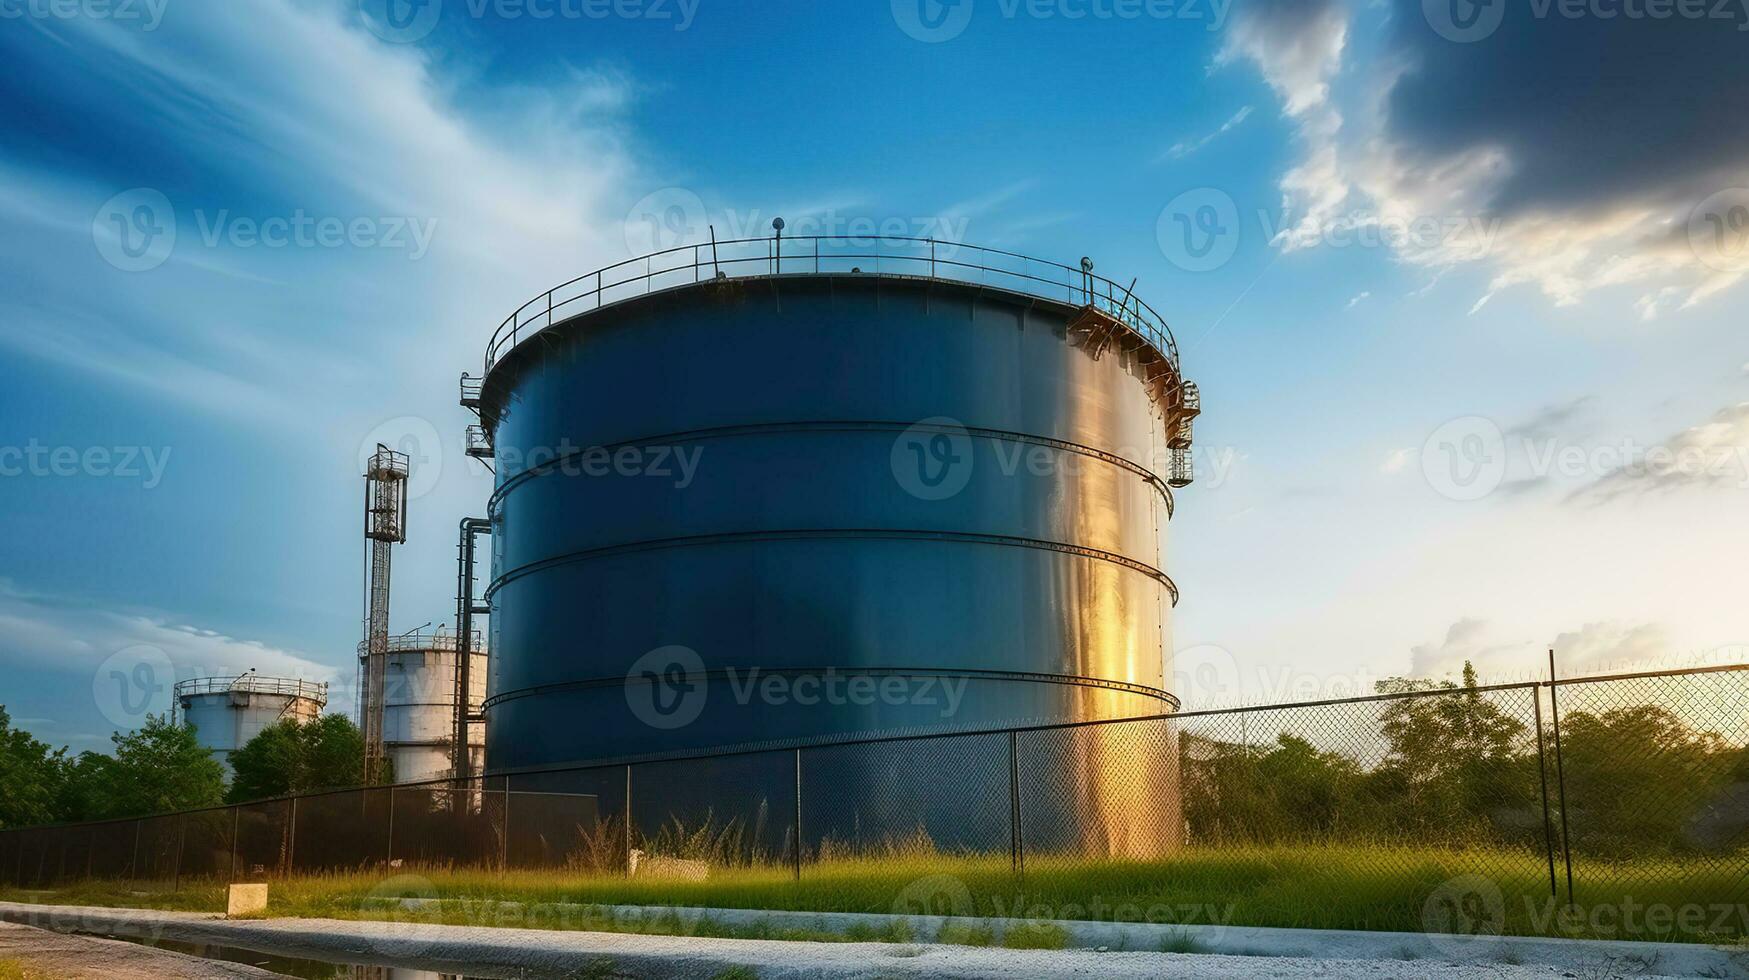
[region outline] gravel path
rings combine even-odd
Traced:
[[[0,921],[0,960],[11,959],[57,980],[202,980],[212,978],[277,978],[281,975],[238,964],[220,963],[119,941],[68,935]]]

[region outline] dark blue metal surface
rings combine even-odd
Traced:
[[[772,741],[1159,714],[1176,706],[1165,690],[1167,625],[1175,594],[1160,557],[1172,500],[1160,477],[1168,451],[1160,412],[1129,355],[1110,349],[1096,357],[1069,338],[1077,306],[969,285],[883,276],[827,274],[713,281],[628,301],[557,324],[498,358],[484,383],[480,408],[497,454],[498,489],[493,499],[492,672],[487,711],[488,772]],[[640,675],[651,651],[675,646],[695,651],[701,670]],[[843,683],[841,703],[805,703],[806,677]],[[654,698],[689,721],[669,727],[634,708]],[[874,697],[851,698],[849,684],[877,685]]]

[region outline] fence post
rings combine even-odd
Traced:
[[[1558,898],[1558,890],[1555,863],[1555,850],[1546,767],[1546,757],[1541,706],[1540,685],[1533,685],[1532,689],[1539,767],[1539,776],[1543,815],[1543,825],[1551,894],[1551,898]]]
[[[387,839],[385,855],[385,865],[392,864],[393,858],[395,801],[396,787],[392,784],[388,787],[389,801],[389,811],[387,823]]]
[[[1557,780],[1560,804],[1563,851],[1566,869],[1568,900],[1569,907],[1574,904],[1572,857],[1565,784],[1560,721],[1557,693],[1557,679],[1555,661],[1555,651],[1551,648],[1549,652],[1551,706],[1557,770]]]
[[[236,866],[239,847],[241,805],[232,807],[233,815],[233,825],[230,837],[230,853],[228,874],[227,879],[228,883],[234,883],[236,879]]]
[[[286,844],[284,851],[284,863],[283,874],[287,879],[291,876],[295,863],[295,846],[297,829],[298,797],[294,795],[290,801],[290,811],[287,819]]]
[[[130,880],[137,881],[139,877],[139,846],[143,819],[136,819],[135,824],[135,831],[133,845],[130,858],[129,875]]]
[[[802,834],[802,753],[799,747],[794,752],[795,807],[794,812],[794,875],[796,882],[801,880],[803,867]]]
[[[178,822],[178,839],[173,868],[173,883],[172,892],[179,891],[180,887],[180,867],[185,848],[187,824],[190,815],[183,813]]]
[[[623,808],[624,826],[623,830],[624,844],[625,873],[628,878],[633,874],[632,853],[632,818],[633,814],[632,799],[632,766],[628,763],[625,768],[624,781],[624,795]]]
[[[1016,875],[1024,875],[1024,844],[1022,831],[1018,777],[1018,739],[1015,730],[1009,730],[1010,777],[1011,835],[1011,853],[1013,870]]]

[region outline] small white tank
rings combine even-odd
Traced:
[[[286,678],[266,677],[252,672],[240,676],[199,678],[179,682],[173,690],[178,721],[195,729],[197,742],[213,751],[215,756],[225,767],[227,781],[230,775],[230,755],[266,728],[288,717],[304,724],[319,717],[327,701],[327,684]]]
[[[454,764],[451,748],[454,734],[457,646],[452,631],[391,636],[384,671],[384,747],[397,783],[419,782],[452,775]],[[486,694],[487,659],[480,636],[475,633],[470,671],[470,709],[477,713]],[[468,741],[472,772],[481,773],[484,763],[484,723],[474,722],[469,725]],[[366,645],[360,644],[361,663]]]

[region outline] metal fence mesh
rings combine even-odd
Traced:
[[[1656,896],[1689,893],[1723,894],[1738,902],[1749,897],[1749,686],[1740,672],[1715,671],[1560,683],[1553,690],[1559,709],[1563,769],[1553,799],[1572,854],[1575,893]]]
[[[1495,881],[1508,899],[1687,902],[1693,894],[1749,902],[1749,665],[1478,688],[1424,687],[1374,697],[1010,731],[908,737],[335,792],[178,814],[0,832],[0,883],[37,889],[91,878],[157,885],[402,868],[545,869],[588,875],[708,876],[712,871],[774,869],[800,878],[842,872],[844,863],[889,859],[967,859],[1025,874],[1118,863],[1157,862],[1169,879],[1244,891],[1246,871],[1290,853],[1431,889],[1457,874]]]

